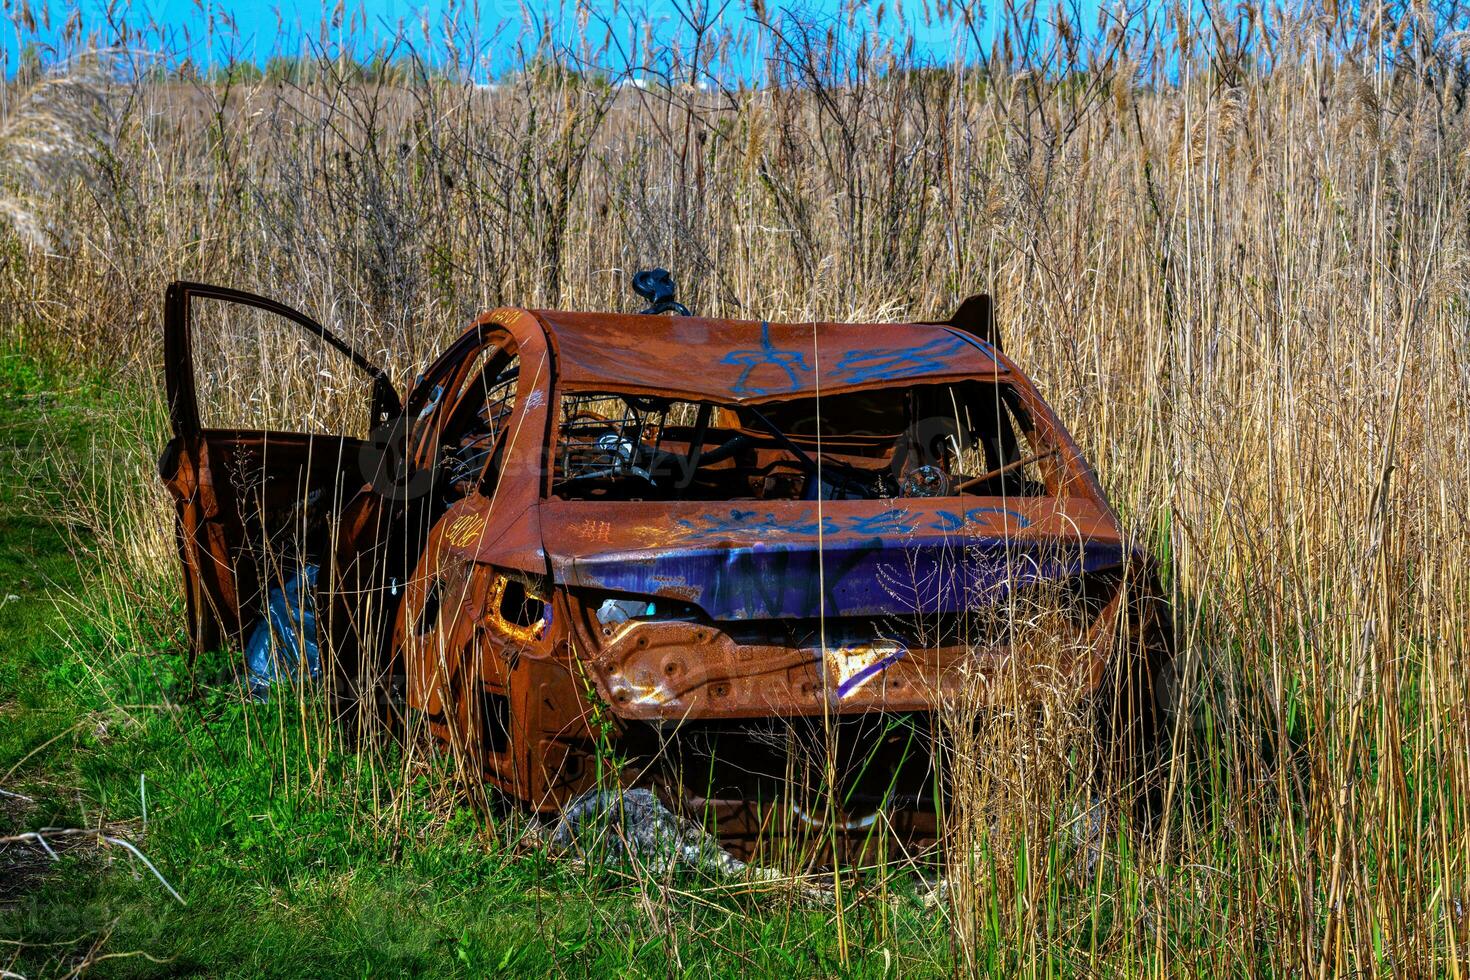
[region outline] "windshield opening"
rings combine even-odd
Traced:
[[[1029,497],[1050,495],[1055,445],[1037,429],[1013,387],[1003,382],[967,381],[961,383],[889,388],[821,397],[800,399],[752,405],[726,405],[617,393],[575,393],[562,397],[553,462],[553,495],[562,499],[633,500],[828,500],[958,496]]]

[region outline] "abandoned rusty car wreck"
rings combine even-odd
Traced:
[[[653,305],[641,315],[500,308],[483,313],[400,397],[386,373],[319,323],[269,300],[214,286],[175,282],[166,295],[165,361],[172,434],[159,468],[175,505],[193,649],[251,648],[252,683],[275,677],[259,652],[324,677],[345,718],[419,719],[470,773],[536,812],[553,813],[603,779],[645,783],[745,855],[767,834],[819,833],[858,848],[880,833],[932,843],[943,820],[944,780],[931,749],[945,705],[980,699],[1037,667],[1070,680],[1097,720],[1096,772],[1133,808],[1151,805],[1154,750],[1163,730],[1153,682],[1173,643],[1149,557],[1129,542],[1080,450],[1025,374],[1002,351],[987,297],[973,297],[948,322],[866,324],[761,322],[697,318],[676,303],[665,272],[638,281]],[[280,318],[360,371],[372,417],[368,434],[207,427],[201,419],[196,312],[203,303]],[[1061,608],[1041,628],[1054,642],[1032,643],[1038,617],[1018,607],[1043,596]]]

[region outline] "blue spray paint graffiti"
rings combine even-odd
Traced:
[[[794,391],[802,386],[797,371],[811,373],[804,354],[798,351],[777,349],[770,338],[770,325],[768,321],[761,321],[761,346],[759,350],[751,349],[730,351],[722,360],[724,364],[742,365],[741,374],[731,389],[737,396],[751,395],[760,396],[768,394]],[[751,384],[752,375],[762,366],[773,367],[785,372],[786,382],[784,386],[760,386]]]
[[[850,518],[845,529],[849,533],[867,535],[909,534],[915,530],[915,525],[910,518],[909,511],[894,509],[871,515],[861,515]]]
[[[836,691],[838,698],[845,698],[856,690],[906,656],[909,651],[903,645],[895,644],[895,649],[860,670],[839,684]]]
[[[914,377],[945,371],[959,355],[974,349],[973,345],[960,337],[937,337],[917,347],[885,347],[847,351],[826,376],[833,384],[857,384]],[[761,396],[794,392],[809,386],[808,378],[814,371],[802,350],[777,347],[772,339],[769,321],[762,321],[760,348],[729,351],[721,363],[741,366],[741,372],[730,390],[737,396]],[[763,368],[781,372],[773,379],[769,370],[758,376]]]
[[[768,534],[780,534],[814,536],[818,534],[837,534],[841,528],[832,518],[826,517],[819,523],[810,510],[791,518],[778,518],[775,514],[735,509],[727,514],[705,514],[696,521],[678,518],[675,523],[687,532],[685,540],[693,541],[732,536],[760,536]]]
[[[1026,516],[1008,508],[982,506],[968,509],[963,512],[937,511],[936,520],[929,525],[931,529],[947,533],[958,531],[972,525],[986,523],[989,515],[1002,515],[1003,523],[1015,520],[1017,529],[1023,529],[1031,525],[1031,521]]]
[[[957,337],[935,339],[918,347],[908,348],[881,348],[848,351],[833,370],[834,380],[840,383],[858,384],[873,381],[886,381],[938,372],[947,367],[951,359],[970,346]]]
[[[774,535],[813,537],[819,534],[869,536],[901,535],[923,530],[953,533],[971,526],[1000,524],[1011,529],[1024,529],[1032,523],[1025,515],[1007,508],[976,507],[961,511],[938,510],[930,519],[925,515],[917,517],[907,510],[895,508],[875,514],[861,514],[842,517],[826,513],[818,522],[814,510],[804,510],[795,515],[778,517],[775,513],[736,509],[726,513],[710,513],[693,520],[681,518],[674,522],[686,532],[683,540],[692,542],[733,537],[755,537]]]

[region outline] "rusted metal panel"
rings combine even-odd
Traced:
[[[879,387],[911,379],[942,380],[991,376],[1004,371],[989,344],[966,333],[940,324],[876,324],[786,323],[537,310],[536,315],[553,338],[558,362],[558,382],[567,390],[619,390],[737,403]]]
[[[890,628],[857,631],[834,622],[828,631],[812,631],[804,640],[741,642],[722,630],[703,623],[673,622],[639,624],[598,639],[595,624],[582,621],[581,647],[597,651],[588,661],[593,679],[615,715],[629,720],[680,723],[690,720],[863,714],[869,712],[929,712],[966,692],[972,699],[985,697],[985,688],[998,678],[1014,679],[1011,648],[987,644],[982,637],[950,636],[940,643],[916,645]],[[1055,683],[1058,676],[1070,677],[1079,692],[1095,686],[1112,642],[1121,600],[1116,597],[1064,657],[1044,664],[1047,683]]]
[[[988,300],[973,324],[792,324],[502,308],[486,312],[427,370],[382,441],[403,466],[358,474],[344,461],[377,459],[369,445],[290,433],[213,433],[197,429],[184,302],[171,292],[168,379],[177,435],[160,468],[178,507],[179,542],[197,645],[210,642],[210,622],[239,635],[270,571],[240,548],[248,500],[236,491],[255,479],[266,526],[282,524],[294,496],[331,491],[343,500],[322,530],[333,543],[329,623],[339,658],[364,676],[403,677],[408,705],[427,713],[431,731],[491,784],[537,810],[555,810],[593,784],[599,741],[617,740],[640,780],[669,770],[646,755],[690,748],[684,734],[735,748],[693,754],[716,767],[722,752],[773,752],[766,722],[840,725],[855,756],[885,752],[891,735],[865,735],[862,718],[926,719],[963,685],[984,697],[988,678],[1032,668],[1072,680],[1078,698],[1094,696],[1125,645],[1143,649],[1151,670],[1173,653],[1149,557],[1127,540],[1086,459],[1024,372],[996,347]],[[707,814],[743,848],[760,828],[786,820],[794,833],[815,826],[795,802],[778,814],[759,796],[770,788],[729,784],[715,797],[685,791],[682,804]],[[912,417],[928,389],[982,384],[994,401],[939,427],[941,471],[933,461]],[[1014,609],[1050,589],[1074,604],[1049,627],[1060,642],[1038,649],[1014,637]],[[884,820],[933,836],[937,802],[918,774],[907,810]],[[605,460],[609,483],[588,488],[567,478],[565,445]],[[624,400],[634,428],[583,407],[563,416],[563,399],[582,391]],[[797,415],[820,392],[821,432],[782,430],[764,413]],[[873,816],[856,803],[837,829],[859,836]],[[853,432],[825,413],[855,392]],[[686,463],[682,484],[652,463]],[[1020,452],[1014,420],[1021,419],[1030,454]],[[671,402],[687,403],[684,419],[669,421]],[[826,484],[822,464],[848,475]],[[364,697],[374,681],[350,686]]]
[[[685,600],[716,620],[776,619],[812,616],[874,616],[960,612],[1010,586],[1057,579],[1121,565],[1125,551],[1112,525],[1087,501],[1064,502],[1044,499],[985,503],[945,501],[833,501],[822,505],[785,501],[747,507],[680,502],[662,504],[553,502],[543,505],[542,531],[556,580],[569,586]]]

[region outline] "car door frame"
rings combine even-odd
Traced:
[[[387,372],[317,321],[274,300],[238,289],[180,280],[171,283],[166,289],[164,316],[164,348],[165,380],[171,428],[175,436],[197,435],[202,430],[194,381],[193,343],[189,317],[190,302],[193,298],[218,300],[259,309],[288,320],[345,356],[373,381],[371,426],[376,427],[388,423],[402,413],[401,402],[396,388]]]
[[[228,635],[237,640],[244,626],[237,584],[210,458],[208,431],[232,431],[207,429],[201,422],[196,381],[191,304],[194,299],[211,300],[257,309],[284,319],[347,358],[371,383],[371,428],[378,432],[402,416],[401,400],[389,374],[321,323],[270,298],[231,288],[181,280],[167,286],[164,305],[164,379],[172,437],[159,462],[159,474],[174,496],[176,541],[183,575],[191,652],[196,655],[216,646]],[[239,430],[259,433],[267,442],[274,433],[282,441],[321,438],[349,439],[354,437],[271,430]]]

